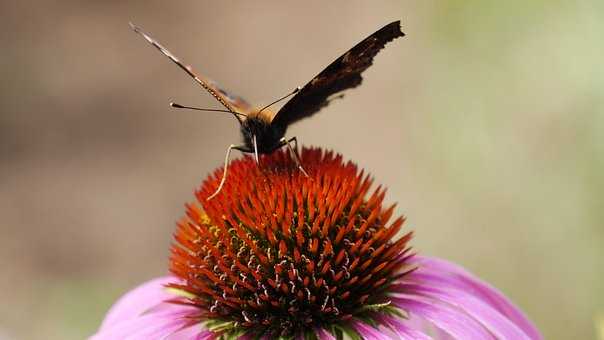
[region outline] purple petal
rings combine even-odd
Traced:
[[[520,328],[488,304],[465,292],[445,287],[433,285],[426,281],[422,284],[412,283],[400,283],[392,287],[392,288],[408,294],[416,294],[437,300],[449,304],[462,310],[479,322],[498,338],[507,339],[530,339]]]
[[[175,296],[166,291],[164,285],[168,283],[177,282],[176,278],[168,276],[154,279],[141,285],[122,296],[110,309],[101,325],[99,332],[116,323],[129,319],[134,318],[142,314],[152,307],[159,304],[166,299],[172,298]]]
[[[454,287],[459,290],[464,291],[487,303],[509,319],[516,325],[531,339],[542,339],[542,337],[537,329],[525,315],[516,307],[500,292],[495,288],[477,278],[461,267],[443,260],[418,256],[416,256],[411,260],[419,265],[419,269],[402,278],[405,281],[411,281],[420,283],[429,280],[433,286],[434,284],[445,287]]]
[[[389,327],[402,339],[427,340],[433,339],[426,334],[418,330],[414,329],[403,322],[403,320],[397,317],[383,314],[377,314],[375,317],[378,322]]]
[[[363,322],[359,321],[355,321],[351,323],[351,324],[354,329],[360,334],[363,339],[368,340],[391,340],[396,338],[388,336],[383,332]]]
[[[393,305],[425,319],[430,322],[435,326],[455,338],[462,339],[494,339],[493,335],[488,332],[481,324],[464,313],[445,305],[420,296],[404,294],[398,294],[391,297]]]

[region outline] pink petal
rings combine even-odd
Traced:
[[[448,334],[455,338],[462,339],[494,339],[493,335],[488,332],[481,324],[464,313],[445,305],[420,296],[405,294],[396,294],[390,298],[394,305],[410,313],[425,319]]]
[[[465,292],[450,288],[431,285],[427,281],[421,284],[414,283],[401,283],[391,287],[407,294],[416,294],[437,300],[456,307],[465,312],[480,323],[498,338],[507,339],[529,339],[529,337],[518,327],[512,322],[490,306],[477,298]]]
[[[167,276],[151,280],[141,285],[122,296],[110,309],[100,327],[100,331],[118,322],[137,317],[145,312],[152,307],[159,304],[163,301],[174,297],[174,295],[166,291],[164,285],[168,283],[177,282],[176,278]]]
[[[203,328],[200,323],[196,323],[196,324],[188,326],[180,330],[169,335],[165,340],[188,340],[215,339],[215,333]]]
[[[336,340],[336,339],[331,333],[324,329],[320,327],[319,327],[315,329],[315,333],[319,340]]]
[[[161,339],[166,337],[182,329],[190,324],[191,320],[186,317],[191,313],[190,307],[186,307],[177,312],[173,311],[165,312],[155,312],[144,314],[144,315],[114,323],[111,326],[105,327],[88,340],[108,340],[119,339],[138,340]]]
[[[205,331],[199,334],[197,338],[194,339],[196,340],[212,340],[217,338],[216,334],[208,330]]]
[[[424,333],[409,326],[401,319],[397,317],[383,314],[377,314],[374,316],[379,323],[389,327],[402,339],[425,340],[430,340],[433,339]]]
[[[402,278],[406,281],[421,282],[428,280],[443,287],[454,287],[459,290],[464,291],[487,303],[509,319],[521,329],[531,339],[542,339],[542,337],[537,329],[525,315],[515,306],[500,292],[495,288],[477,278],[461,267],[443,260],[418,256],[416,256],[411,260],[419,265],[419,269]]]
[[[187,317],[197,312],[195,307],[164,302],[176,296],[165,289],[164,285],[179,281],[173,277],[162,277],[147,282],[127,293],[118,300],[107,314],[97,334],[93,335],[90,340],[111,340],[115,339],[142,340],[171,338],[176,339],[209,339],[214,337],[214,333],[204,330],[199,323],[191,326],[192,320]]]
[[[351,324],[354,329],[360,334],[363,339],[368,340],[391,340],[396,338],[388,336],[383,332],[375,328],[360,321],[355,321],[351,323]]]

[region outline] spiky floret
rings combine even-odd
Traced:
[[[197,306],[198,314],[189,316],[194,320],[210,320],[215,329],[225,334],[243,334],[289,336],[319,327],[333,329],[343,325],[352,318],[370,318],[375,309],[387,306],[389,283],[412,270],[405,261],[412,255],[407,245],[412,233],[393,240],[405,221],[402,216],[390,222],[395,206],[382,207],[385,191],[379,187],[369,194],[372,179],[350,162],[344,163],[341,156],[315,149],[304,149],[300,157],[309,177],[299,171],[296,164],[286,152],[280,151],[262,157],[258,166],[250,156],[233,161],[224,188],[213,200],[206,200],[217,188],[222,172],[220,168],[205,181],[196,193],[198,202],[187,205],[187,216],[178,222],[171,258],[171,272],[182,279],[182,283],[170,285],[183,294],[178,302]]]

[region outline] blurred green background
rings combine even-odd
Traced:
[[[94,332],[107,309],[120,294],[145,280],[166,273],[168,248],[175,221],[183,214],[183,203],[193,199],[192,192],[208,172],[220,165],[227,146],[240,138],[234,120],[218,114],[171,110],[166,104],[171,100],[204,107],[218,107],[193,81],[128,29],[128,20],[137,23],[195,68],[258,105],[270,102],[295,86],[303,84],[344,51],[387,22],[401,18],[407,36],[388,46],[365,74],[364,84],[314,117],[292,127],[289,133],[307,145],[318,145],[335,150],[364,167],[389,189],[388,200],[399,202],[398,211],[408,217],[408,227],[416,231],[414,246],[421,253],[456,261],[500,289],[526,312],[548,339],[594,339],[596,315],[604,313],[604,66],[604,1],[578,1],[362,1],[234,3],[223,4],[213,1],[25,1],[0,2],[0,217],[0,299],[0,339],[82,339]]]

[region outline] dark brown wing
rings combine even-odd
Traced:
[[[171,60],[188,74],[213,96],[217,100],[230,111],[238,113],[247,114],[252,111],[252,106],[242,98],[228,93],[228,92],[222,89],[213,81],[203,76],[195,74],[190,66],[183,63],[175,56],[158,42],[145,33],[139,28],[130,22],[131,28]]]
[[[362,81],[361,73],[371,66],[374,57],[388,42],[405,35],[400,29],[400,21],[395,21],[385,26],[362,41],[332,63],[308,83],[290,100],[282,107],[270,123],[277,126],[285,127],[298,120],[312,115],[328,104],[332,95],[347,89],[353,88],[359,85]]]

